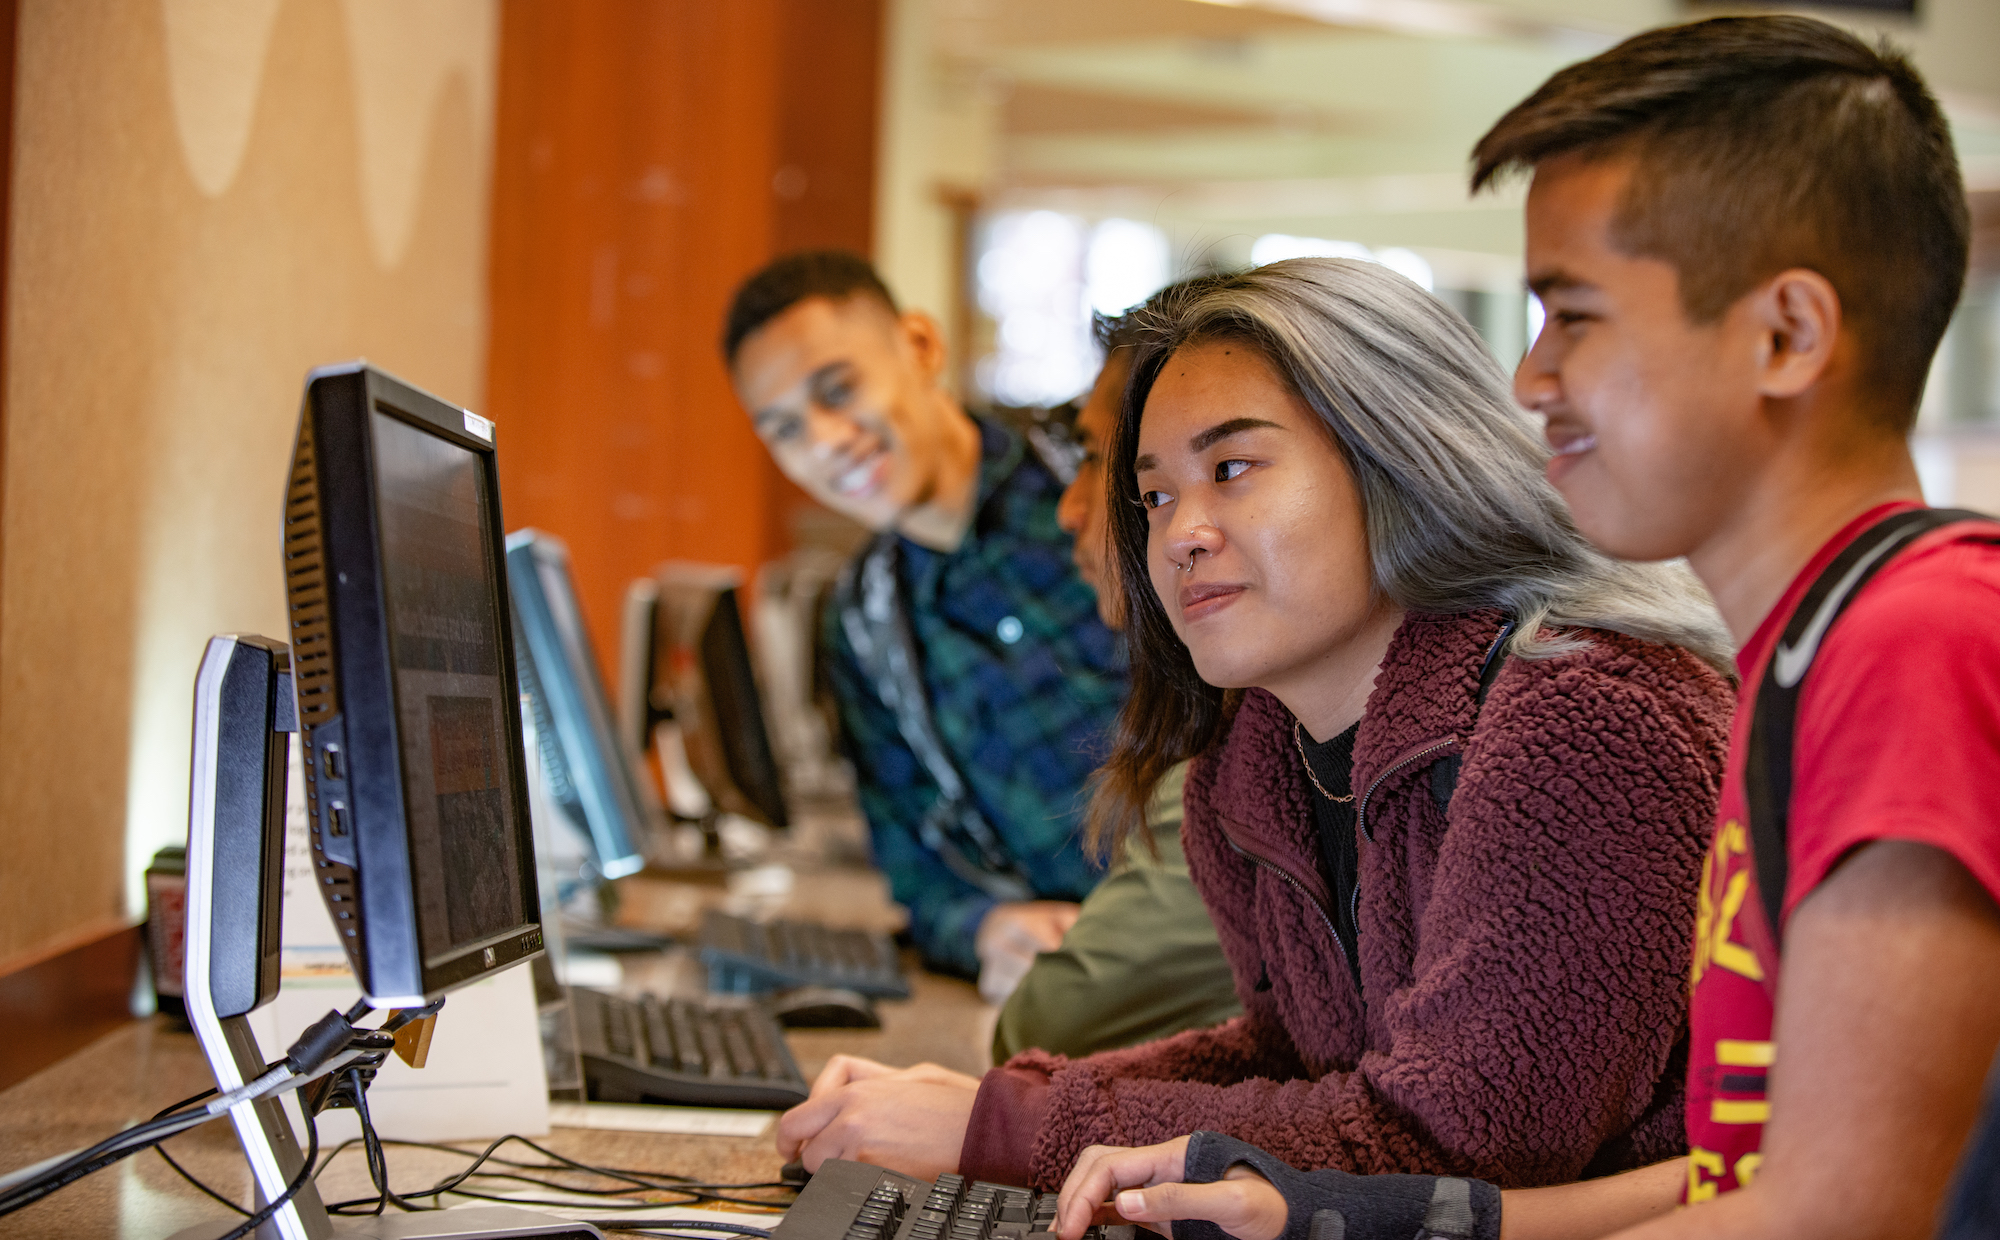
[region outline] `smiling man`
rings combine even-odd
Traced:
[[[1517,1226],[1619,1200],[1654,1176],[1650,1209],[1702,1204],[1647,1224],[1644,1236],[1929,1236],[2000,1035],[2000,529],[1991,520],[1925,510],[1908,442],[1928,371],[1967,272],[1969,213],[1946,118],[1909,61],[1818,21],[1789,17],[1722,19],[1651,32],[1562,72],[1502,119],[1476,146],[1474,188],[1510,167],[1533,170],[1527,209],[1527,280],[1547,309],[1547,325],[1516,373],[1517,398],[1546,417],[1551,477],[1590,540],[1627,560],[1684,556],[1709,589],[1738,643],[1742,693],[1712,847],[1704,867],[1692,964],[1686,1159],[1633,1177],[1506,1204]]]
[[[845,574],[822,637],[877,861],[910,914],[912,935],[931,967],[980,978],[988,998],[1002,999],[1041,951],[1056,949],[1097,878],[1076,839],[1081,792],[1102,754],[1125,691],[1124,654],[1070,560],[1071,541],[1055,516],[1063,482],[1017,427],[969,415],[942,385],[947,352],[936,320],[901,309],[866,260],[845,252],[806,252],[777,260],[737,290],[722,344],[737,394],[780,469],[818,500],[877,534]]]

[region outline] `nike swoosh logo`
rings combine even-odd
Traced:
[[[1815,658],[1818,646],[1845,599],[1869,567],[1921,531],[1913,528],[1888,539],[1857,561],[1823,601],[1795,649],[1781,642],[1774,653],[1772,669],[1774,679],[1781,688],[1790,689],[1797,685]]]

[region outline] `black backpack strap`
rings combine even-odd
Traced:
[[[1515,631],[1518,621],[1509,615],[1487,649],[1481,665],[1474,701],[1474,710],[1470,727],[1475,727],[1484,703],[1506,660],[1504,647]],[[1442,811],[1448,811],[1463,764],[1463,750],[1438,760],[1430,769],[1430,788],[1434,800]]]
[[[1793,748],[1798,700],[1805,679],[1830,628],[1874,576],[1917,538],[1948,525],[1970,521],[1994,524],[1993,518],[1970,510],[1916,509],[1892,514],[1860,533],[1813,581],[1789,619],[1758,686],[1744,774],[1746,803],[1758,886],[1774,941],[1782,941],[1781,916],[1789,869],[1788,828],[1793,776]]]
[[[919,829],[920,840],[957,875],[999,901],[1032,899],[1034,891],[999,835],[976,805],[968,785],[952,760],[936,727],[900,580],[900,537],[893,532],[880,533],[843,571],[837,583],[834,603],[845,637],[884,706],[891,712],[903,739],[940,791]]]

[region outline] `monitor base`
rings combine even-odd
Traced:
[[[334,1220],[333,1240],[525,1240],[530,1237],[545,1240],[603,1240],[602,1233],[589,1224],[566,1220],[545,1213],[506,1206],[476,1206],[437,1211],[390,1213],[374,1217],[342,1217]],[[197,1225],[176,1233],[170,1240],[213,1240],[233,1229],[234,1223],[227,1221]]]

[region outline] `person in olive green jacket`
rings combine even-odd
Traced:
[[[996,1027],[992,1049],[996,1065],[1032,1046],[1074,1057],[1158,1039],[1187,1029],[1214,1026],[1241,1013],[1232,976],[1207,911],[1191,880],[1180,842],[1184,764],[1167,773],[1146,810],[1154,852],[1133,847],[1087,898],[1058,950],[1041,953],[1006,1001]],[[1130,317],[1098,321],[1098,335],[1107,360],[1075,424],[1087,455],[1058,507],[1058,520],[1075,538],[1072,555],[1083,579],[1097,591],[1100,617],[1113,629],[1120,628],[1119,595],[1108,577],[1106,491],[1100,455],[1115,424],[1136,337]],[[1173,297],[1191,286],[1178,284],[1157,296]]]

